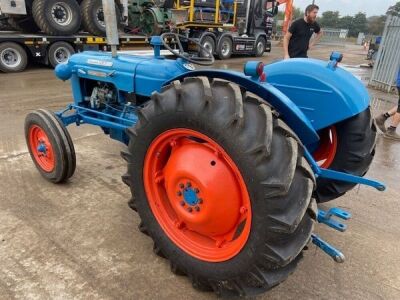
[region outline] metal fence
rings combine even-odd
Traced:
[[[396,16],[388,15],[385,26],[378,52],[376,60],[374,64],[372,74],[369,83],[369,85],[381,90],[390,92],[395,86],[396,79],[400,65],[400,17]]]
[[[341,44],[346,42],[347,35],[349,30],[347,29],[342,29],[326,28],[322,28],[323,32],[323,35],[320,42],[322,43],[329,44]]]

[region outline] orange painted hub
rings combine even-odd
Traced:
[[[144,182],[146,194],[152,211],[159,224],[170,239],[181,249],[192,256],[204,261],[217,262],[228,260],[236,255],[246,243],[250,233],[251,219],[251,204],[245,183],[237,166],[226,152],[214,141],[203,134],[193,130],[181,128],[166,131],[154,139],[146,154],[144,166]]]
[[[337,150],[337,146],[338,142],[337,133],[335,126],[331,126],[331,127],[324,129],[320,132],[320,144],[316,150],[313,155],[315,160],[321,168],[329,168],[333,161],[335,157]]]
[[[47,135],[44,130],[40,127],[36,125],[32,125],[29,129],[29,146],[33,155],[35,160],[40,167],[42,169],[46,172],[52,172],[55,167],[55,158],[53,149],[49,139]]]

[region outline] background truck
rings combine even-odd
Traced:
[[[279,2],[274,0],[246,0],[242,1],[230,0],[193,0],[189,1],[183,0],[167,0],[156,3],[148,0],[133,0],[129,6],[129,25],[138,32],[142,32],[148,35],[156,35],[167,31],[178,32],[197,41],[209,51],[221,59],[227,59],[233,54],[248,54],[260,57],[266,51],[270,51],[271,47],[270,39],[272,31],[273,18],[277,13]],[[192,52],[198,50],[201,57],[207,54],[196,46],[193,50],[189,42],[187,51]]]
[[[105,26],[103,9],[101,0],[0,0],[0,12],[3,17],[6,16],[10,25],[16,30],[26,33],[35,33],[42,32],[48,35],[59,36],[71,35],[76,33],[82,29],[94,35],[101,36],[105,36]],[[115,4],[117,16],[119,23],[123,23],[127,18],[128,0],[115,0]]]
[[[0,71],[7,72],[19,72],[25,69],[29,61],[42,63],[54,67],[60,63],[66,62],[72,54],[86,50],[109,50],[107,43],[106,38],[102,37],[97,37],[86,34],[59,36],[54,36],[43,34],[25,34],[13,32],[0,32]],[[120,47],[138,45],[144,45],[148,44],[148,37],[137,35],[120,35],[119,39]]]

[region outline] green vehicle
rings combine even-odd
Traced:
[[[229,59],[233,54],[259,56],[271,50],[271,40],[273,16],[277,14],[278,2],[274,0],[166,0],[159,1],[140,0],[131,0],[128,7],[129,25],[135,33],[142,33],[148,36],[158,35],[164,32],[178,32],[200,43],[208,52],[203,51],[194,45],[187,43],[185,51],[197,53],[201,56],[206,56],[211,53],[220,59]]]

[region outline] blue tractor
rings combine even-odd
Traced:
[[[338,198],[357,184],[366,184],[383,191],[382,183],[363,178],[374,158],[376,129],[371,117],[368,94],[361,82],[336,64],[341,60],[341,54],[333,53],[328,62],[309,59],[294,59],[265,65],[252,61],[245,64],[243,72],[207,69],[195,70],[193,64],[208,65],[213,62],[213,57],[188,57],[180,43],[185,37],[167,33],[153,38],[154,55],[149,57],[95,52],[83,52],[72,56],[67,64],[58,65],[55,71],[57,77],[71,82],[74,100],[66,109],[55,113],[41,109],[27,115],[25,125],[26,139],[32,159],[42,176],[56,184],[65,181],[73,175],[76,165],[74,147],[66,126],[89,124],[101,127],[110,137],[127,145],[127,149],[121,153],[127,164],[127,172],[121,178],[130,188],[132,195],[129,205],[141,218],[139,229],[153,239],[155,253],[169,259],[173,273],[187,275],[197,289],[214,291],[220,295],[253,295],[261,293],[284,281],[297,265],[310,240],[339,262],[344,261],[342,253],[313,233],[314,224],[319,221],[343,232],[346,227],[331,216],[347,219],[351,215],[339,209],[317,210],[317,203]],[[176,56],[175,60],[159,55],[162,46]],[[177,41],[177,48],[172,50],[165,40]]]

